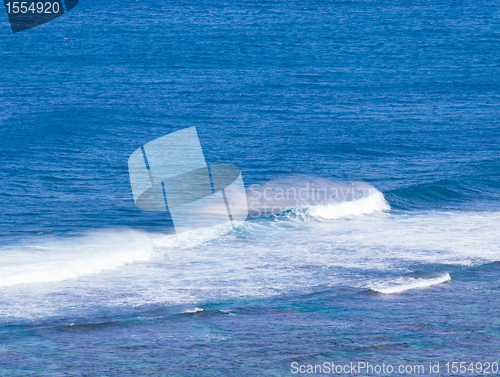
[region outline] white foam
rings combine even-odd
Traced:
[[[425,264],[477,265],[500,260],[500,247],[497,234],[500,212],[472,212],[435,211],[360,215],[352,215],[348,221],[281,221],[280,217],[262,218],[231,226],[203,229],[178,236],[130,231],[107,231],[92,233],[86,236],[3,247],[0,252],[0,320],[7,317],[28,317],[59,315],[69,316],[145,305],[180,305],[184,308],[202,307],[205,302],[219,302],[226,299],[266,297],[340,286],[380,288],[393,292],[441,283],[446,276],[433,279],[390,280],[385,284],[372,284],[375,278],[413,273],[416,268],[425,270]],[[354,206],[360,205],[362,199],[368,199],[367,209],[372,205],[370,197],[358,199]],[[342,212],[336,209],[334,218]],[[355,213],[349,209],[343,213]]]
[[[202,308],[196,307],[192,309],[188,309],[181,312],[183,314],[192,314],[204,311],[204,309]]]
[[[425,279],[421,278],[412,278],[404,280],[400,279],[396,281],[380,284],[371,288],[372,290],[380,293],[387,294],[399,293],[414,289],[430,287],[431,286],[441,284],[447,281],[451,281],[451,276],[447,273],[442,276],[434,278]]]
[[[72,279],[113,269],[137,262],[149,261],[155,257],[160,257],[165,250],[191,248],[205,243],[230,232],[233,228],[233,224],[228,223],[209,228],[199,229],[179,234],[166,235],[158,233],[149,233],[130,230],[112,230],[92,232],[81,237],[75,237],[63,240],[51,239],[39,244],[35,243],[14,245],[0,250],[0,287],[4,287],[23,284],[57,282]]]
[[[154,245],[160,248],[175,249],[183,249],[195,247],[222,236],[230,232],[234,226],[238,226],[239,222],[220,224],[212,227],[204,228],[183,232],[179,234],[164,235],[158,234],[150,236]]]
[[[15,245],[2,249],[0,253],[0,288],[20,284],[55,282],[79,277],[90,274],[94,274],[135,262],[150,260],[154,254],[151,242],[146,234],[130,230],[124,231],[107,231],[91,233],[83,237],[79,237],[63,240],[54,240],[46,241],[42,244]]]
[[[319,217],[325,219],[331,219],[356,217],[383,211],[389,211],[391,207],[384,197],[382,193],[374,189],[370,195],[359,199],[324,205],[311,206],[308,211],[309,214],[314,217]]]
[[[247,192],[247,199],[250,218],[267,217],[291,210],[300,218],[306,219],[304,208],[309,215],[326,219],[332,219],[347,217],[361,216],[379,211],[390,210],[390,206],[381,192],[369,184],[362,182],[342,182],[314,177],[302,176],[293,176],[288,178],[272,180],[260,185],[251,185]]]

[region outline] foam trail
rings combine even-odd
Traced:
[[[230,232],[234,227],[242,223],[240,222],[220,224],[212,227],[204,228],[183,232],[177,235],[174,234],[170,235],[162,235],[152,236],[152,242],[155,247],[171,249],[183,249],[195,247],[212,240],[220,237]]]
[[[444,275],[439,277],[428,279],[412,279],[404,283],[396,285],[381,287],[372,287],[371,290],[381,293],[385,294],[400,293],[408,290],[420,288],[424,288],[443,283],[444,282],[452,280],[448,272]]]
[[[331,287],[347,287],[367,289],[388,294],[439,284],[449,279],[449,275],[431,275],[432,279],[407,278],[416,270],[433,273],[437,265],[475,266],[499,260],[500,251],[497,230],[500,219],[500,212],[432,212],[396,213],[380,216],[357,216],[347,221],[281,221],[281,217],[233,224],[233,231],[223,235],[228,230],[223,227],[183,234],[179,237],[157,233],[107,231],[59,241],[36,242],[28,246],[14,245],[0,249],[0,282],[11,274],[24,273],[35,265],[42,273],[42,280],[62,280],[67,277],[64,283],[23,285],[1,288],[0,318],[29,318],[53,316],[77,316],[83,313],[100,313],[120,307],[127,308],[148,305],[182,305],[183,309],[203,308],[204,303],[239,298],[260,298],[299,292],[306,293]],[[109,254],[119,254],[119,250],[125,251],[129,259],[117,256],[116,263],[102,260]],[[76,263],[74,276],[70,262],[77,258],[87,261],[88,271]],[[100,266],[102,273],[82,276]],[[19,282],[35,281],[26,273]],[[217,234],[222,235],[211,242],[204,242]],[[133,263],[148,258],[147,262]],[[396,280],[393,276],[406,276]]]

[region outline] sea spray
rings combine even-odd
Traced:
[[[320,178],[304,176],[294,176],[289,178],[273,180],[261,185],[251,185],[247,191],[247,197],[249,212],[249,218],[267,217],[291,210],[309,209],[310,216],[331,219],[342,217],[359,216],[375,212],[391,210],[382,193],[372,186],[363,182],[341,182]]]
[[[11,245],[0,250],[0,287],[22,284],[63,281],[64,280],[97,273],[139,261],[146,261],[151,259],[154,253],[150,238],[145,233],[126,229],[128,230],[112,230],[92,232],[80,237],[73,237],[65,239],[51,239],[44,242]]]

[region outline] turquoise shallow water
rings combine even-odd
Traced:
[[[292,363],[307,364],[366,362],[391,365],[426,364],[424,375],[448,375],[445,362],[499,362],[499,259],[500,129],[498,121],[500,67],[499,10],[497,2],[270,2],[106,2],[85,0],[65,16],[39,27],[12,35],[4,10],[0,10],[0,52],[3,64],[0,73],[0,375],[159,375],[292,376]],[[333,188],[359,187],[361,181],[373,187],[372,196],[350,204],[291,209],[283,213],[175,239],[169,215],[141,211],[134,207],[126,161],[134,150],[157,137],[195,125],[208,163],[231,163],[241,168],[246,187],[271,181],[299,185],[309,182]],[[440,362],[440,373],[428,374],[428,364]]]

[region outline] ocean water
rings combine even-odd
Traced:
[[[302,376],[291,366],[362,363],[394,365],[395,373],[359,371],[357,375],[398,375],[397,366],[426,365],[422,375],[485,375],[475,363],[500,363],[500,147],[500,7],[498,2],[316,1],[111,1],[82,0],[69,14],[36,28],[12,35],[5,10],[0,9],[0,163],[0,376],[215,376]],[[326,203],[303,203],[282,212],[176,236],[169,215],[138,210],[133,201],[126,160],[134,150],[153,139],[195,125],[208,163],[232,163],[241,169],[246,188],[316,185],[332,190],[370,187],[369,195]],[[475,362],[473,369],[459,374],[446,369],[447,362]],[[429,369],[440,362],[439,373]]]

